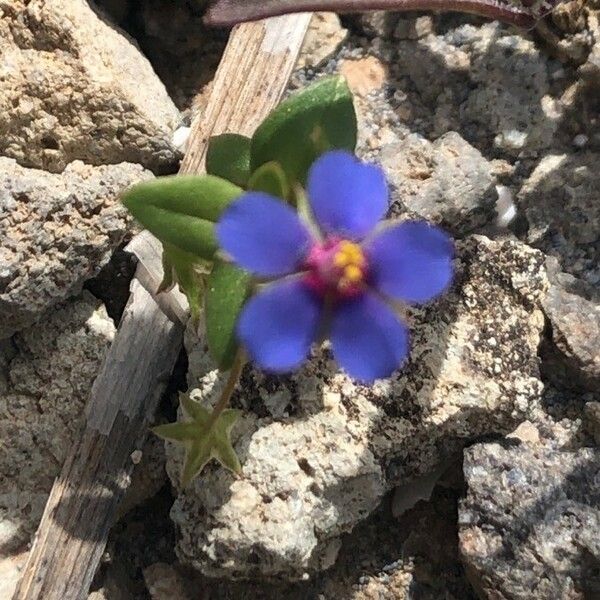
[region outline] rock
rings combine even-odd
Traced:
[[[0,557],[0,598],[8,600],[13,597],[14,592],[20,580],[22,572],[27,560],[28,552],[24,552],[11,556]]]
[[[570,451],[520,445],[491,443],[476,445],[466,450],[464,468],[468,491],[459,508],[459,545],[468,575],[480,598],[494,600],[546,600],[550,598],[596,598],[600,592],[598,569],[600,558],[600,485],[600,450],[589,448]]]
[[[244,469],[239,479],[212,465],[188,488],[179,490],[171,515],[181,535],[177,548],[180,561],[212,576],[302,578],[304,574],[328,568],[337,556],[340,534],[349,531],[377,507],[385,491],[431,472],[477,436],[510,431],[538,406],[543,387],[538,374],[537,348],[544,323],[538,302],[546,285],[542,254],[518,242],[495,242],[476,235],[458,245],[457,280],[453,290],[435,305],[409,311],[413,337],[410,363],[393,377],[368,387],[360,386],[335,369],[327,351],[317,352],[302,370],[288,377],[268,376],[247,367],[233,404],[248,411],[233,436]],[[214,401],[222,382],[205,352],[204,342],[187,335],[192,396],[206,402]],[[173,485],[178,486],[182,457],[182,448],[167,443],[167,469]]]
[[[375,57],[369,56],[364,58],[354,59],[346,59],[341,62],[339,67],[341,75],[344,76],[353,94],[364,97],[370,93],[383,87],[387,76],[387,69],[385,65]]]
[[[167,482],[165,467],[165,457],[164,444],[156,435],[150,435],[146,440],[141,451],[137,450],[131,456],[131,460],[135,465],[131,479],[131,483],[123,499],[118,508],[119,515],[121,516],[155,496]]]
[[[585,425],[586,429],[593,438],[596,444],[600,447],[600,402],[588,402],[585,406],[584,412],[585,418]]]
[[[130,27],[143,50],[179,108],[185,111],[186,123],[192,118],[189,108],[199,100],[195,98],[201,92],[202,99],[198,107],[194,106],[193,112],[204,109],[207,92],[207,86],[212,80],[223,53],[228,37],[228,32],[223,30],[207,28],[203,25],[202,18],[206,0],[145,0],[141,2],[133,0],[129,18]]]
[[[522,151],[538,151],[549,146],[562,116],[562,110],[559,104],[550,94],[546,60],[534,43],[523,36],[506,30],[497,22],[487,24],[479,28],[464,26],[455,32],[456,36],[466,35],[464,41],[470,44],[471,65],[469,71],[469,77],[476,87],[470,92],[467,100],[461,107],[461,122],[471,121],[488,130],[494,137],[494,146],[514,156]]]
[[[388,11],[374,10],[376,11],[368,11],[361,14],[357,15],[357,25],[363,34],[370,37],[385,38],[389,37],[393,32],[396,26],[396,23],[399,17],[398,14]]]
[[[587,389],[591,391],[598,391],[600,384],[600,353],[598,349],[598,340],[600,340],[600,304],[575,293],[570,293],[557,281],[553,281],[542,303],[543,309],[551,324],[552,340],[556,352],[549,356],[545,356],[545,368],[551,378],[564,386]]]
[[[415,39],[402,39],[396,43],[396,56],[392,57],[396,77],[400,79],[408,75],[416,88],[420,98],[429,108],[432,134],[436,137],[450,130],[455,130],[479,148],[488,148],[492,153],[500,151],[510,156],[518,156],[521,152],[535,153],[550,146],[564,112],[564,107],[551,93],[546,57],[532,41],[494,21],[481,26],[465,25],[449,29],[443,35],[427,34],[414,34]],[[412,100],[413,111],[418,112],[418,104]],[[401,37],[414,37],[401,32]]]
[[[3,184],[0,194],[0,268],[0,339],[34,322],[43,312],[64,299],[79,292],[85,280],[96,274],[125,235],[130,219],[117,198],[129,185],[152,176],[140,166],[126,163],[94,167],[75,161],[60,174],[53,174],[38,170],[20,167],[14,160],[0,157],[0,178]]]
[[[398,66],[403,74],[407,74],[413,82],[424,100],[428,103],[436,102],[439,97],[458,82],[462,84],[466,81],[466,76],[470,67],[470,58],[465,51],[446,41],[443,37],[431,33],[416,41],[398,41]]]
[[[149,63],[129,39],[99,16],[85,0],[0,0],[0,82],[0,154],[16,159],[21,165],[60,172],[71,162],[78,159],[94,165],[128,162],[138,163],[158,173],[175,170],[180,155],[171,144],[171,135],[179,123],[179,113]]]
[[[411,134],[399,143],[387,145],[381,150],[380,161],[393,188],[392,216],[398,216],[408,212],[411,216],[423,218],[442,225],[457,235],[463,235],[494,220],[496,215],[495,206],[497,196],[492,166],[480,153],[455,132],[449,132],[432,143],[417,134]]]
[[[152,600],[190,600],[191,596],[187,592],[184,578],[177,572],[173,566],[165,563],[155,563],[144,569],[143,573],[145,582],[149,593]]]
[[[543,158],[520,190],[517,200],[529,223],[528,242],[549,255],[557,257],[563,270],[582,279],[595,286],[600,283],[600,202],[598,202],[597,175],[600,153],[583,152],[569,155],[549,155]]]
[[[405,17],[399,19],[394,32],[394,38],[400,40],[404,40],[408,39],[413,40],[419,39],[434,32],[433,18],[427,14],[423,16],[415,17],[414,18],[403,16]]]
[[[108,318],[102,305],[88,294],[54,309],[39,325],[21,332],[0,345],[0,488],[0,554],[17,550],[28,542],[37,525],[43,511],[49,491],[78,432],[84,407],[104,354],[111,342],[115,330],[113,322]]]
[[[313,14],[298,60],[296,68],[316,68],[323,64],[336,53],[338,49],[348,36],[348,31],[342,27],[339,17],[335,13],[325,12],[318,12]]]

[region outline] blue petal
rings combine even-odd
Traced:
[[[371,382],[376,379],[388,377],[403,363],[409,353],[409,338],[407,329],[388,305],[371,293],[365,293],[336,307],[332,321],[331,340],[334,356],[342,368],[353,378],[366,382]]]
[[[224,212],[216,228],[217,237],[220,245],[233,259],[238,265],[259,276],[276,277],[294,272],[300,265],[310,248],[312,239],[311,235],[294,210],[280,200],[261,192],[248,192],[232,203]]]
[[[303,362],[316,338],[321,314],[321,302],[299,278],[273,283],[258,293],[247,302],[238,321],[237,332],[240,341],[246,349],[251,359],[262,369],[275,372],[285,372],[295,369]]]
[[[383,218],[388,208],[388,188],[382,168],[361,162],[351,154],[343,151],[331,151],[323,155],[313,164],[308,175],[307,192],[315,219],[325,233],[333,233],[351,239],[361,239],[373,229],[379,220]]]
[[[367,244],[366,251],[369,260],[371,284],[385,295],[408,302],[419,303],[426,302],[443,292],[451,282],[453,274],[453,244],[451,238],[443,231],[425,222],[409,221],[385,229],[378,234]]]

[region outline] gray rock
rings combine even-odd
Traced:
[[[330,566],[336,558],[341,534],[350,530],[377,507],[385,491],[432,471],[438,464],[459,452],[465,443],[480,435],[507,432],[536,409],[543,389],[538,373],[537,348],[544,322],[538,303],[546,285],[542,254],[516,242],[495,242],[475,235],[459,245],[456,283],[451,292],[433,306],[409,311],[413,337],[410,363],[391,378],[367,387],[356,384],[336,369],[327,351],[318,351],[302,370],[288,377],[267,376],[247,366],[233,404],[248,411],[233,435],[243,467],[243,477],[237,478],[212,465],[188,489],[179,489],[171,515],[181,535],[177,549],[180,560],[207,574],[234,578],[279,576],[292,579]],[[223,382],[206,354],[204,342],[188,334],[191,394],[203,402],[213,402]],[[181,447],[167,443],[167,469],[174,486],[178,486],[182,457]]]
[[[563,386],[588,389],[596,392],[600,387],[600,353],[598,349],[598,340],[600,340],[600,304],[575,293],[571,293],[558,282],[553,281],[542,303],[543,309],[551,324],[553,348],[558,352],[545,358],[545,369],[550,372],[553,379],[559,381]]]
[[[0,154],[14,158],[22,165],[60,172],[68,163],[78,159],[94,165],[125,162],[139,163],[158,173],[175,168],[180,155],[171,143],[171,135],[179,123],[179,113],[149,63],[125,35],[109,25],[85,0],[0,0],[0,53],[2,57],[0,68]]]
[[[416,40],[402,40],[397,43],[397,77],[408,75],[418,91],[420,97],[431,109],[434,136],[456,128],[466,138],[481,147],[495,148],[515,157],[523,152],[534,153],[550,146],[564,111],[564,106],[551,95],[546,58],[534,42],[496,22],[479,26],[465,25],[449,30],[443,35],[427,34]]]
[[[595,402],[588,402],[585,406],[584,410],[585,420],[585,427],[588,432],[593,438],[596,444],[600,446],[600,402],[593,401]]]
[[[79,292],[84,281],[94,275],[109,258],[111,253],[121,241],[131,221],[117,197],[129,185],[152,176],[140,166],[127,163],[97,167],[86,165],[78,161],[71,163],[62,174],[53,174],[38,170],[20,167],[14,160],[0,157],[0,179],[3,183],[0,192],[0,332],[1,339],[32,323],[46,310],[58,302]]]
[[[0,554],[17,550],[26,544],[37,526],[45,505],[48,493],[79,430],[85,404],[104,355],[113,338],[115,328],[99,301],[87,294],[58,308],[38,325],[20,333],[0,344],[0,477]]]
[[[421,96],[428,103],[435,103],[439,97],[449,89],[468,83],[468,74],[470,66],[470,57],[464,50],[450,43],[441,36],[431,33],[415,41],[398,41],[398,65],[404,74],[408,75],[415,85]]]
[[[546,600],[550,598],[596,598],[600,592],[600,579],[597,568],[600,557],[600,449],[585,448],[575,451],[559,450],[533,446],[490,443],[476,445],[465,451],[464,471],[468,488],[467,496],[459,507],[459,545],[468,575],[480,598],[494,600]]]
[[[551,97],[546,60],[534,43],[521,35],[512,32],[496,22],[487,24],[479,28],[465,25],[457,35],[464,37],[463,41],[468,43],[471,60],[469,75],[476,87],[470,92],[467,100],[461,107],[461,122],[473,121],[494,135],[494,146],[508,153],[516,155],[523,151],[538,151],[549,146],[562,116],[562,108],[559,102]]]
[[[542,159],[518,194],[517,200],[529,223],[528,242],[549,255],[558,258],[563,270],[596,286],[600,283],[600,199],[597,183],[597,174],[600,157],[599,153],[585,152],[568,155],[549,155]]]
[[[465,234],[492,221],[495,217],[495,204],[497,196],[492,166],[480,153],[455,132],[449,132],[432,143],[416,134],[409,135],[401,142],[385,146],[381,151],[380,160],[393,188],[392,215],[397,216],[407,212],[411,215],[423,218],[442,225],[457,235]]]

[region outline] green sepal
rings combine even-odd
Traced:
[[[275,160],[280,163],[290,182],[298,181],[304,184],[310,166],[319,155],[330,149],[343,149],[353,152],[356,146],[357,134],[357,122],[351,93],[344,79],[340,77],[332,77],[323,79],[289,98],[276,107],[254,133],[251,145],[251,170],[254,171],[263,164]]]
[[[242,193],[242,189],[227,181],[210,175],[200,176],[185,175],[160,178],[132,186],[123,196],[122,201],[131,213],[140,223],[160,240],[205,260],[211,260],[218,246],[214,231],[214,223],[217,222],[223,211],[232,201]]]
[[[170,244],[164,242],[162,259],[164,276],[158,290],[159,292],[168,291],[173,285],[177,284],[188,300],[191,318],[196,325],[199,321],[201,312],[205,277],[210,272],[210,264],[205,261]]]
[[[242,187],[246,187],[248,181],[251,173],[250,168],[250,146],[251,142],[250,138],[237,134],[228,133],[212,137],[209,139],[206,160],[206,169],[208,174],[214,175],[222,178]]]
[[[279,162],[271,161],[262,165],[253,173],[248,182],[248,189],[257,191],[261,191],[282,199],[287,200],[290,193],[290,187],[285,173]]]
[[[235,332],[237,319],[247,297],[251,277],[249,273],[232,264],[219,261],[215,261],[213,268],[207,280],[205,298],[205,316],[207,343],[211,355],[221,370],[228,370],[232,366],[238,347]]]
[[[185,399],[184,412],[193,420],[160,425],[152,429],[155,434],[164,439],[185,444],[186,453],[181,478],[182,486],[187,486],[196,476],[200,474],[206,464],[213,458],[226,468],[235,473],[241,473],[241,465],[231,442],[231,430],[242,412],[235,409],[225,409],[212,423],[212,412],[183,394],[180,401]]]

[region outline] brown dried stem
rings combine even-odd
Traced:
[[[205,22],[212,26],[231,26],[241,22],[258,20],[263,18],[297,12],[332,11],[340,13],[361,12],[376,10],[462,12],[497,20],[523,28],[533,27],[536,20],[524,5],[523,9],[494,0],[213,0],[206,11]]]

